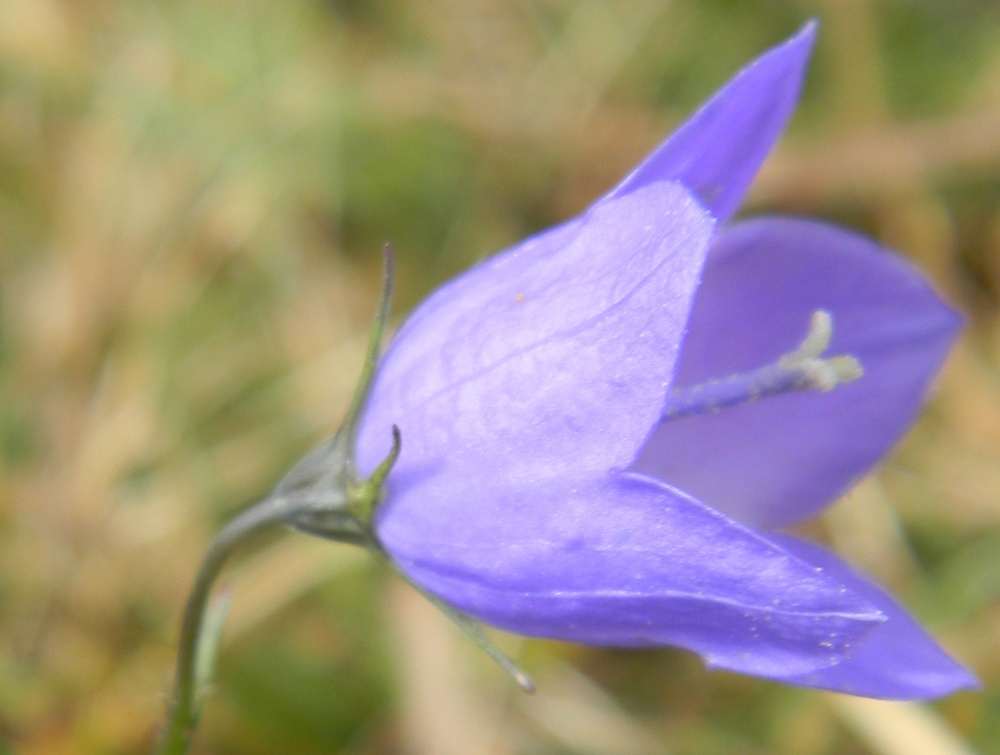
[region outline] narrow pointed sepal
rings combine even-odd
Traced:
[[[384,269],[382,289],[377,313],[370,332],[368,346],[360,377],[342,425],[335,437],[321,444],[298,462],[276,487],[271,497],[287,509],[286,524],[313,536],[376,548],[376,540],[369,525],[373,511],[382,494],[381,489],[399,454],[401,442],[400,431],[395,425],[390,426],[392,441],[388,455],[377,466],[373,474],[367,479],[359,479],[356,462],[356,449],[359,426],[376,376],[394,281],[394,252],[388,244],[384,248]]]
[[[476,620],[458,610],[448,602],[425,589],[401,572],[404,579],[433,605],[463,633],[479,647],[505,672],[513,679],[524,692],[533,695],[536,691],[536,687],[530,676],[511,658],[493,643]]]

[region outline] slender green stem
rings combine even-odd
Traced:
[[[339,450],[336,438],[300,462],[276,489],[276,494],[241,513],[223,529],[212,544],[201,566],[186,606],[181,631],[174,691],[165,730],[157,752],[161,755],[181,755],[186,752],[199,716],[199,690],[204,674],[199,674],[199,660],[212,588],[227,559],[238,545],[269,525],[284,522],[308,532],[332,539],[375,547],[377,543],[366,526],[380,488],[398,456],[401,443],[399,429],[393,426],[393,446],[388,458],[380,465],[371,479],[362,483],[357,480],[354,469],[355,447],[359,422],[375,376],[393,286],[394,270],[392,249],[387,245],[384,250],[385,268],[379,310],[371,332],[364,367],[339,435],[343,438],[344,448]],[[303,516],[315,515],[314,503],[300,497],[310,492],[324,495],[326,521],[317,522]],[[365,517],[363,526],[354,512],[344,510],[351,489]],[[341,498],[335,494],[344,487]],[[300,494],[297,503],[293,493]]]
[[[282,520],[287,514],[287,506],[282,498],[268,498],[238,515],[216,537],[203,561],[187,603],[181,629],[174,689],[168,720],[158,751],[159,755],[180,755],[186,751],[198,718],[198,683],[197,662],[200,641],[212,588],[226,561],[236,547],[263,529]]]

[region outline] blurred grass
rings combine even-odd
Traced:
[[[442,280],[487,255],[586,206],[741,65],[815,15],[823,25],[803,104],[787,138],[756,183],[746,210],[804,213],[845,222],[896,246],[919,262],[970,320],[927,415],[885,466],[827,516],[820,526],[843,553],[897,591],[987,686],[929,706],[880,706],[703,670],[680,651],[622,652],[501,638],[539,678],[541,695],[525,699],[434,613],[360,554],[293,536],[278,540],[231,570],[235,601],[218,679],[195,751],[209,753],[538,753],[737,752],[741,753],[1000,752],[1000,498],[1000,10],[990,1],[770,0],[578,1],[202,0],[5,0],[0,5],[0,722],[1,751],[34,754],[144,752],[162,714],[181,605],[206,543],[223,518],[264,493],[287,466],[337,424],[357,372],[377,289],[381,242],[398,247],[400,316]]]

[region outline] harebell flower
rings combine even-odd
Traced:
[[[611,646],[680,646],[701,655],[707,665],[799,685],[888,699],[928,699],[978,684],[892,598],[829,551],[781,531],[813,515],[846,491],[888,451],[913,420],[960,327],[960,319],[907,263],[869,239],[817,221],[778,217],[730,220],[797,101],[816,26],[811,24],[740,72],[618,185],[579,216],[527,240],[446,284],[415,310],[379,360],[392,264],[361,383],[341,432],[297,465],[268,498],[238,517],[219,537],[206,560],[185,618],[176,692],[163,751],[180,753],[196,720],[200,634],[211,584],[233,546],[261,527],[279,522],[320,537],[362,545],[384,557],[527,688],[531,681],[482,634],[478,621],[520,634]]]

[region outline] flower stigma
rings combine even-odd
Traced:
[[[831,314],[823,309],[813,312],[808,332],[799,346],[793,351],[782,356],[774,363],[749,371],[711,380],[688,387],[674,389],[670,394],[662,414],[662,422],[708,413],[713,413],[768,397],[808,390],[828,392],[839,386],[854,382],[863,376],[864,370],[859,360],[849,355],[823,357],[830,344],[833,333],[833,319]]]

